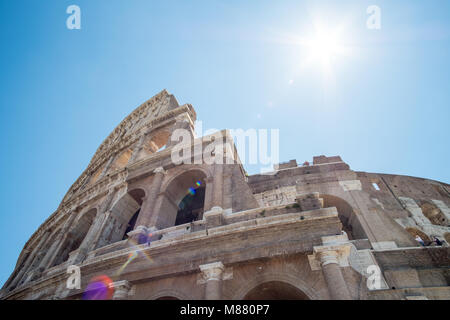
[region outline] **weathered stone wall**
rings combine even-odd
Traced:
[[[308,299],[450,299],[449,279],[450,261],[450,185],[420,178],[353,171],[339,156],[315,156],[313,162],[299,166],[295,160],[277,165],[273,174],[246,176],[238,159],[226,165],[199,163],[175,165],[170,158],[174,143],[168,139],[175,128],[185,128],[193,136],[194,109],[189,105],[179,106],[175,98],[164,91],[142,105],[121,123],[99,148],[88,167],[70,189],[59,207],[29,240],[19,258],[15,269],[0,293],[2,299],[80,299],[84,289],[68,290],[65,283],[68,277],[66,270],[69,265],[78,265],[82,272],[82,289],[97,275],[109,275],[114,282],[115,299],[155,299],[159,298],[198,299],[238,299],[259,297]],[[204,210],[200,219],[191,223],[175,226],[178,204],[192,184],[199,181],[205,188]],[[367,288],[368,266],[380,267],[382,287],[377,290]],[[211,136],[193,139],[190,155],[184,157],[193,160],[198,156],[195,146],[207,144]],[[126,235],[125,231],[135,213],[138,217],[134,229]],[[443,247],[433,247],[430,243],[434,236],[445,241]],[[223,149],[237,152],[231,138]],[[419,235],[429,246],[423,247],[414,239]],[[139,257],[127,264],[130,255],[136,253]],[[224,129],[221,133],[228,138],[228,132]]]

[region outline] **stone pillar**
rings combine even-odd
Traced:
[[[213,207],[223,207],[223,165],[221,164],[216,164],[214,167],[213,196]]]
[[[232,186],[232,174],[228,172],[226,172],[223,176],[223,198],[222,202],[224,210],[225,209],[231,209],[232,207],[232,199],[233,201],[232,193],[233,195]],[[228,171],[231,169],[229,165],[223,169],[228,169],[224,171]]]
[[[222,285],[224,266],[221,262],[209,263],[211,264],[200,265],[201,275],[203,281],[199,282],[205,284],[205,288],[204,299],[207,300],[220,300],[222,297]]]
[[[48,268],[52,263],[54,261],[55,257],[60,250],[62,245],[63,245],[67,236],[68,231],[71,226],[73,221],[77,214],[73,212],[65,223],[63,227],[59,230],[57,235],[50,248],[46,253],[44,257],[38,267],[39,271],[41,272]]]
[[[88,253],[92,248],[94,244],[94,240],[98,238],[102,226],[105,219],[107,215],[105,212],[98,212],[96,217],[94,221],[87,234],[83,240],[80,246],[77,250],[77,254],[69,258],[69,264],[77,264],[83,261],[86,257]]]
[[[106,163],[105,166],[99,176],[98,180],[99,180],[105,176],[109,169],[116,157],[116,154],[112,154]]]
[[[17,276],[21,271],[28,261],[32,260],[30,259],[33,253],[28,249],[24,249],[22,253],[23,256],[20,259],[17,263],[13,272],[8,279],[4,284],[4,288],[9,288],[11,283],[14,281]]]
[[[109,220],[112,214],[109,210],[103,214],[103,218],[99,230],[92,240],[90,249],[88,251],[88,257],[90,252],[102,246],[106,245],[106,239],[104,238],[105,234],[105,228],[107,228]]]
[[[11,283],[9,287],[12,289],[14,289],[23,277],[25,273],[29,271],[31,265],[31,268],[35,262],[37,255],[44,252],[42,247],[47,240],[50,235],[50,231],[46,231],[39,241],[38,245],[36,247],[29,255],[23,264],[17,275],[15,277]]]
[[[115,194],[115,190],[111,188],[108,192],[105,199],[101,204],[98,209],[98,211],[92,225],[89,229],[88,232],[74,255],[69,258],[69,264],[77,264],[85,259],[89,251],[93,250],[103,230],[105,220],[110,216],[108,210],[110,207]]]
[[[41,273],[37,267],[38,262],[45,256],[45,251],[39,251],[34,258],[32,263],[22,280],[21,282],[26,283],[27,283],[36,279],[40,276]]]
[[[210,177],[205,179],[206,185],[205,193],[204,208],[204,212],[211,210],[211,209],[213,206],[213,178]]]
[[[315,246],[313,249],[313,254],[308,256],[309,261],[312,271],[321,270],[327,284],[331,300],[350,300],[351,296],[342,273],[341,267],[346,267],[350,266],[348,259],[352,246],[345,234],[326,236],[322,237],[323,246]]]
[[[191,138],[191,141],[195,140],[194,139],[194,131],[191,125],[191,121],[187,115],[183,114],[176,117],[176,121],[171,130],[167,145],[165,146],[168,148],[173,146],[180,142],[176,141],[172,141],[172,136],[174,131],[178,129],[186,130]]]
[[[160,191],[163,179],[166,173],[163,167],[159,167],[154,170],[154,176],[151,188],[149,194],[145,198],[142,208],[137,220],[135,229],[138,229],[138,227],[152,227],[157,218],[154,214],[154,208],[156,201],[156,199]]]
[[[352,300],[347,286],[341,271],[341,268],[338,259],[338,251],[330,251],[326,251],[320,252],[319,256],[323,274],[329,290],[331,300]]]
[[[145,140],[147,136],[147,134],[145,134],[141,136],[133,150],[132,154],[130,158],[129,163],[133,163],[137,158],[139,154],[143,147]]]
[[[207,228],[212,228],[217,227],[223,224],[225,219],[224,216],[224,210],[220,207],[213,207],[212,209],[208,211],[203,213],[203,219],[206,223]]]
[[[119,281],[112,283],[112,287],[114,288],[113,300],[126,300],[128,299],[128,295],[130,291],[131,287],[131,285],[128,281],[124,280],[120,281]]]

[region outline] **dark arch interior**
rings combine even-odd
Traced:
[[[137,211],[132,217],[128,223],[127,227],[122,238],[122,240],[128,239],[128,235],[127,234],[132,231],[135,227],[139,213],[140,213],[140,209],[137,210]]]
[[[244,298],[244,300],[310,300],[302,291],[291,285],[287,283],[279,281],[271,281],[260,284],[248,292]]]
[[[84,214],[81,218],[77,223],[76,227],[68,233],[61,251],[59,253],[53,263],[52,266],[58,265],[68,260],[70,253],[75,250],[79,248],[88,232],[93,223],[97,210],[95,209]]]
[[[160,297],[155,300],[179,300],[178,298],[171,296],[162,296],[164,297]]]
[[[205,192],[205,187],[200,187],[196,188],[190,188],[188,193],[181,201],[178,206],[179,208],[176,219],[175,225],[179,225],[191,222],[202,218],[204,208]]]

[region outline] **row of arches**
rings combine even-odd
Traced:
[[[168,182],[162,193],[158,212],[164,212],[159,223],[164,228],[189,223],[203,218],[207,181],[206,173],[198,169],[193,169],[180,174]],[[136,188],[129,191],[114,203],[111,208],[111,213],[94,249],[102,247],[128,238],[127,234],[135,228],[143,207],[147,192],[140,188]],[[78,220],[74,221],[73,226],[69,232],[61,251],[51,266],[59,265],[67,260],[71,252],[79,248],[94,222],[98,209],[91,209],[82,215]],[[350,239],[366,239],[367,237],[352,208],[346,201],[338,197],[330,195],[320,195],[324,201],[324,207],[336,207],[344,230]]]
[[[22,259],[21,266],[24,270],[20,272],[16,272],[9,282],[9,291],[34,279],[41,272],[49,268],[55,267],[68,261],[72,253],[81,247],[93,227],[91,234],[99,232],[93,236],[94,242],[86,248],[90,251],[127,239],[130,231],[134,230],[137,225],[140,215],[152,213],[144,211],[147,194],[143,188],[137,187],[130,190],[113,202],[104,222],[97,221],[99,211],[97,207],[87,209],[81,212],[76,216],[71,216],[56,230],[49,231],[46,238],[34,249],[33,254],[29,253]],[[163,186],[164,192],[160,193],[159,207],[154,212],[163,212],[160,219],[160,229],[188,223],[202,219],[204,211],[208,172],[198,168],[182,171],[169,179]],[[98,229],[100,222],[104,224]],[[28,259],[29,263],[25,264]]]
[[[203,218],[206,188],[206,173],[201,170],[195,169],[184,172],[173,178],[161,194],[162,198],[159,210],[156,212],[165,212],[160,223],[163,227],[169,227],[189,223]],[[124,240],[128,238],[128,233],[134,229],[144,206],[144,201],[146,201],[146,193],[142,188],[137,188],[129,191],[113,204],[110,210],[110,215],[107,222],[102,230],[97,243],[95,249]],[[94,221],[97,215],[97,209],[91,209],[84,213],[77,219],[73,223],[73,225],[65,238],[65,242],[56,258],[50,266],[51,267],[58,265],[68,260],[70,253],[78,249],[89,232],[90,228],[94,225]]]
[[[253,286],[242,296],[237,298],[244,300],[310,300],[311,298],[302,290],[295,285],[285,281],[275,280],[267,280],[259,283]],[[184,300],[191,298],[179,292],[172,290],[163,290],[161,292],[151,296],[150,300]]]
[[[92,175],[87,185],[93,185],[102,176],[107,172],[113,172],[116,170],[126,167],[132,158],[137,161],[165,149],[169,143],[170,135],[170,127],[166,127],[157,130],[146,137],[143,137],[143,140],[132,147],[127,148],[116,155],[111,163],[100,166]]]

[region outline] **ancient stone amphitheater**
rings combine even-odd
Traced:
[[[234,143],[226,129],[220,132],[224,137],[224,152],[214,152],[216,157],[233,155],[231,163],[223,164],[199,162],[175,164],[170,157],[177,144],[170,138],[175,129],[185,129],[193,139],[185,156],[194,159],[197,151],[210,144],[215,136],[195,137],[194,128],[196,114],[191,104],[179,105],[175,97],[164,90],[140,106],[124,120],[99,147],[88,167],[70,188],[56,211],[47,219],[27,242],[18,259],[15,269],[0,292],[1,299],[84,299],[93,279],[101,275],[109,280],[110,299],[410,299],[450,299],[450,186],[445,183],[414,177],[353,171],[339,156],[316,156],[312,163],[299,164],[294,160],[276,165],[273,173],[248,176],[239,160]],[[81,281],[79,288],[69,287],[70,266],[80,267]]]

